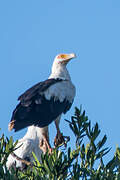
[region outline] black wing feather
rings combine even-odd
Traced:
[[[48,79],[48,80],[41,82],[29,89],[17,99],[21,100],[20,101],[20,102],[17,106],[13,112],[10,124],[9,126],[12,126],[10,127],[11,131],[14,127],[15,131],[17,131],[31,125],[34,125],[39,127],[43,127],[47,126],[54,120],[62,113],[66,113],[70,108],[72,104],[73,103],[71,103],[65,99],[62,103],[58,100],[54,101],[54,97],[50,97],[52,98],[49,100],[48,100],[43,96],[45,95],[40,95],[40,92],[42,92],[46,90],[52,85],[59,82],[64,81],[61,79]]]
[[[29,89],[24,93],[20,96],[19,95],[18,100],[23,101],[27,101],[31,99],[35,94],[36,96],[36,92],[42,92],[46,90],[52,85],[58,82],[60,82],[64,80],[57,78],[55,79],[51,78],[53,79],[48,79],[42,82],[40,82]]]

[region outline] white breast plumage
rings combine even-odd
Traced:
[[[63,81],[55,84],[51,86],[45,91],[42,93],[44,94],[46,99],[49,100],[52,98],[50,97],[54,97],[54,100],[60,100],[58,101],[63,102],[65,99],[72,103],[75,96],[75,86],[70,82],[72,81],[67,80],[65,81]]]

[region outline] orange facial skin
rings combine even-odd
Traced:
[[[59,59],[68,59],[68,55],[66,54],[61,54],[56,58]]]

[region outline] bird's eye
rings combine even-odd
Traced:
[[[57,58],[60,59],[64,59],[64,57],[65,59],[64,54],[59,55]]]
[[[61,55],[62,60],[64,57],[64,55]]]

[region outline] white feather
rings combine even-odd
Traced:
[[[49,79],[52,78],[56,78],[54,79],[59,78],[65,80],[63,81],[50,86],[44,93],[43,91],[43,93],[48,101],[52,97],[54,97],[54,100],[60,100],[60,102],[63,102],[65,99],[72,103],[75,96],[76,90],[75,91],[75,86],[72,84],[70,76],[68,71],[66,67],[66,64],[64,64],[58,61],[57,56],[56,56],[55,60],[54,60],[52,68],[52,72],[50,76],[49,75]]]
[[[33,163],[34,158],[33,157],[32,152],[34,152],[40,162],[41,162],[41,155],[42,151],[39,146],[40,140],[42,140],[42,134],[44,131],[48,132],[48,127],[42,128],[37,127],[33,126],[29,126],[31,127],[28,127],[28,130],[26,134],[23,138],[18,141],[17,147],[19,147],[18,149],[13,152],[19,157],[23,159],[26,157],[29,157],[31,163],[32,161]],[[22,165],[21,161],[18,160],[11,155],[9,155],[8,159],[6,164],[8,169],[9,169],[13,166],[20,167],[22,167]]]
[[[62,102],[66,99],[67,100],[71,103],[72,103],[75,95],[75,88],[73,84],[72,85],[71,81],[70,81],[66,80],[68,81],[63,81],[55,84],[49,87],[44,93],[45,96],[47,100],[50,100],[51,97],[54,97],[55,100],[60,100],[60,102]]]

